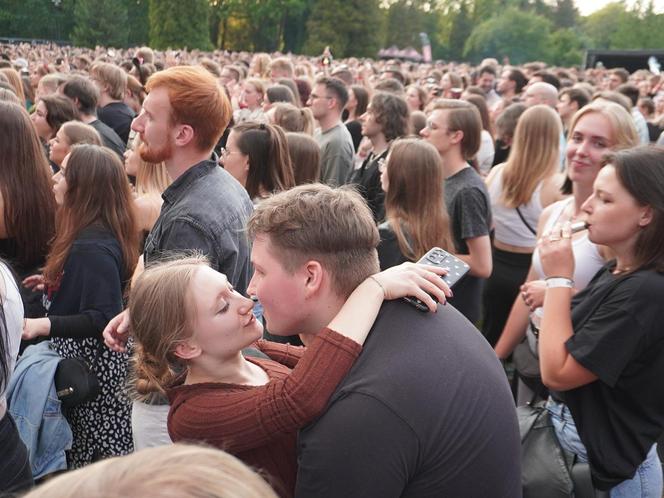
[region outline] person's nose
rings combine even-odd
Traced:
[[[588,151],[590,146],[589,140],[584,139],[581,143],[579,143],[576,149],[576,153],[579,155],[584,156],[584,157],[588,155]]]
[[[239,296],[240,302],[237,309],[239,314],[243,316],[248,314],[252,312],[255,302],[251,299],[243,296]]]
[[[250,281],[247,288],[247,294],[250,296],[256,296],[256,292],[255,271]]]
[[[591,194],[584,202],[581,207],[581,211],[591,214],[593,209],[592,205],[594,201],[595,195]]]
[[[142,112],[132,121],[131,125],[131,129],[136,132],[141,133],[143,130],[143,123],[142,125],[143,117],[143,112]]]

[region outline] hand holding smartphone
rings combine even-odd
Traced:
[[[464,277],[470,269],[469,265],[460,259],[446,251],[438,247],[434,247],[423,256],[417,263],[440,267],[448,269],[447,274],[441,277],[446,282],[450,289]],[[424,312],[428,312],[428,307],[419,299],[412,297],[405,297],[404,300],[419,310]]]

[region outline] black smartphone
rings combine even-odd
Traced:
[[[449,273],[441,277],[451,289],[470,271],[469,265],[460,259],[446,251],[438,247],[434,247],[425,254],[417,263],[447,268]],[[425,312],[429,311],[427,305],[419,299],[414,297],[403,297],[404,300],[419,310]]]

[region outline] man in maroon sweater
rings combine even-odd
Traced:
[[[440,306],[437,313],[423,313],[401,301],[385,302],[359,358],[331,398],[324,414],[301,431],[298,440],[298,473],[295,497],[432,497],[449,496],[511,498],[521,496],[520,461],[520,440],[512,397],[502,367],[481,334],[452,306]],[[247,292],[260,298],[272,334],[285,335],[300,333],[304,339],[319,332],[333,318],[354,288],[364,279],[379,270],[376,250],[367,235],[377,228],[357,213],[368,208],[358,201],[354,209],[339,209],[339,198],[346,194],[322,185],[305,185],[279,194],[260,203],[247,225],[253,238],[252,261],[255,271]]]

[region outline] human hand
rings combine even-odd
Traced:
[[[123,353],[127,351],[126,346],[130,333],[129,324],[129,310],[125,310],[109,321],[103,332],[104,342],[108,348],[114,351]]]
[[[445,281],[440,277],[446,275],[448,270],[444,268],[421,264],[409,263],[408,262],[388,269],[370,277],[377,282],[383,290],[385,300],[391,300],[409,296],[417,298],[426,304],[430,311],[435,312],[437,305],[432,296],[436,298],[438,302],[444,304],[448,297],[452,297],[452,292]]]
[[[520,288],[522,298],[525,304],[533,311],[537,308],[543,306],[544,297],[546,289],[546,282],[543,280],[534,280],[525,283]]]
[[[22,340],[29,340],[33,339],[37,337],[46,336],[50,336],[50,331],[51,323],[48,318],[39,318],[35,319],[25,319],[22,334]]]
[[[22,281],[22,285],[27,288],[33,291],[43,291],[45,287],[44,284],[44,279],[43,275],[39,274],[35,274],[27,277]]]
[[[573,278],[575,263],[572,249],[571,232],[571,224],[567,222],[562,225],[556,224],[551,231],[544,234],[538,242],[538,247],[543,271],[546,277],[561,277],[571,279]]]

